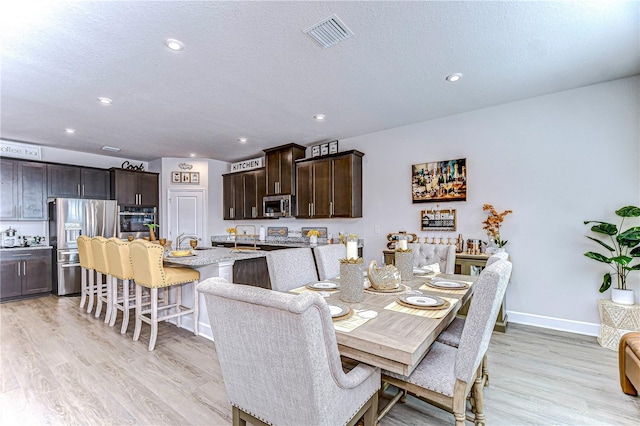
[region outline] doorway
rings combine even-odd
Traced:
[[[177,245],[177,240],[180,235],[197,237],[199,246],[208,245],[205,240],[206,235],[205,218],[205,190],[182,190],[168,189],[169,216],[168,220],[169,228],[168,239],[173,241],[173,247]],[[190,238],[186,238],[182,243],[183,247],[188,248]]]

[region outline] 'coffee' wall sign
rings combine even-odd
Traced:
[[[263,167],[263,157],[258,158],[234,163],[231,166],[231,172],[243,171],[250,170]]]

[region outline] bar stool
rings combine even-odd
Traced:
[[[104,324],[108,323],[110,319],[112,308],[112,301],[110,281],[110,272],[106,250],[106,245],[107,239],[101,236],[96,236],[91,239],[91,245],[93,253],[95,271],[97,272],[97,282],[96,286],[97,290],[97,303],[95,315],[96,319],[100,316],[102,309],[102,303],[106,303],[106,310]],[[103,274],[106,278],[106,285],[103,285]]]
[[[200,275],[198,271],[187,267],[163,267],[163,261],[164,247],[142,240],[134,240],[130,246],[130,254],[135,284],[136,304],[136,320],[133,340],[138,341],[143,321],[151,325],[151,332],[148,350],[153,351],[156,342],[158,327],[158,322],[177,317],[177,324],[180,328],[182,315],[193,314],[193,324],[194,334],[198,336],[198,294],[196,287]],[[158,289],[175,286],[177,290],[176,303],[170,303],[168,296],[164,305],[158,305]],[[182,307],[182,285],[193,282],[193,308]],[[143,310],[142,299],[142,287],[149,288],[151,296],[149,308]],[[168,311],[165,315],[159,316],[158,311]],[[175,307],[175,312],[171,312]]]
[[[82,234],[77,240],[81,270],[81,294],[80,307],[82,310],[88,298],[87,314],[92,311],[94,302],[94,294],[96,293],[95,284],[95,275],[93,254],[91,244],[91,238]]]
[[[114,237],[107,239],[106,246],[106,250],[111,279],[110,283],[112,299],[112,307],[109,326],[113,327],[117,318],[118,310],[123,311],[123,321],[121,329],[121,334],[125,334],[128,327],[130,310],[135,308],[135,298],[132,292],[133,288],[133,271],[130,258],[130,243],[126,242]],[[121,297],[119,290],[118,280],[122,281],[122,286]]]

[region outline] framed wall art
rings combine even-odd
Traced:
[[[329,154],[337,154],[338,152],[338,142],[337,140],[335,141],[329,142]]]
[[[444,161],[416,164],[412,165],[412,203],[435,202],[458,201],[466,201],[467,195],[467,174],[466,159],[458,159]]]

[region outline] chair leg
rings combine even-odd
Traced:
[[[233,406],[232,407],[232,425],[235,426],[246,426],[246,420],[242,419],[240,416],[240,411],[237,407]]]
[[[113,289],[112,276],[108,274],[106,276],[106,308],[104,324],[108,324],[109,323],[113,313]]]
[[[100,315],[102,310],[102,297],[103,293],[102,282],[102,273],[96,272],[96,289],[97,299],[95,316],[97,319]]]
[[[158,329],[158,287],[150,288],[151,294],[151,332],[148,350],[153,351],[156,342]]]
[[[482,364],[482,375],[484,386],[488,387],[489,385],[489,374],[488,369],[487,354],[485,353],[483,357]]]
[[[123,280],[123,321],[121,329],[121,334],[126,334],[127,328],[128,328],[130,307],[130,301],[129,297],[130,293],[131,280]]]
[[[142,286],[137,284],[135,286],[135,297],[136,301],[135,306],[135,328],[133,337],[133,341],[137,341],[139,338],[141,330],[142,322],[141,318],[142,314]]]
[[[87,313],[91,313],[93,309],[94,301],[94,296],[96,292],[95,287],[95,271],[93,270],[88,270],[88,280],[89,282],[88,287],[89,298],[88,300]]]
[[[118,278],[114,276],[111,276],[111,293],[112,297],[111,304],[111,312],[109,324],[110,328],[114,326],[117,318],[118,310],[117,306],[118,294]],[[123,285],[124,287],[124,282]]]
[[[373,394],[375,395],[371,398],[371,405],[365,413],[363,417],[364,426],[376,426],[378,419],[377,413],[378,411],[378,399],[377,394]]]
[[[484,385],[483,382],[483,378],[479,374],[472,386],[472,393],[475,403],[475,417],[474,421],[475,425],[485,426],[485,420],[483,402],[483,389]]]
[[[199,334],[199,293],[196,288],[198,281],[194,281],[193,284],[194,309],[193,318],[193,325],[194,335],[198,336]],[[376,411],[377,413],[377,408]]]
[[[87,295],[88,291],[87,284],[87,276],[88,270],[84,268],[81,267],[81,293],[80,308],[83,309],[87,300]]]

